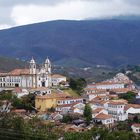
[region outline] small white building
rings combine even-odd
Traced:
[[[89,101],[90,101],[95,98],[99,96],[99,97],[104,96],[110,95],[109,94],[109,92],[97,92],[95,93],[87,93],[86,96]],[[88,92],[88,88],[87,91]]]
[[[131,127],[133,132],[139,134],[140,134],[140,124],[133,124]]]
[[[66,113],[70,112],[70,110],[72,106],[72,104],[63,104],[61,105],[57,105],[55,109],[55,110],[61,114],[68,114]]]
[[[95,108],[97,109],[93,109],[92,112],[92,118],[95,118],[98,114],[103,113],[104,114],[108,114],[108,111],[103,108]]]
[[[89,102],[92,109],[101,108],[107,109],[108,105],[108,103],[109,101],[95,100],[93,98],[93,100]]]
[[[114,118],[110,115],[101,113],[99,114],[94,118],[94,122],[96,123],[100,123],[106,126],[106,127],[110,127],[109,128],[113,126],[114,124]]]
[[[125,88],[125,84],[123,83],[107,82],[100,82],[102,83],[97,83],[88,85],[88,88],[93,88],[102,89],[105,90],[103,89],[108,90],[116,89]]]
[[[125,108],[127,114],[140,114],[140,105],[138,104],[127,104]]]
[[[65,82],[66,84],[67,80],[66,77],[62,75],[58,74],[53,74],[52,77],[52,86],[58,86],[61,82]]]
[[[71,108],[71,112],[73,113],[77,113],[83,115],[84,110],[85,106],[85,104],[81,103],[74,103],[72,107]]]

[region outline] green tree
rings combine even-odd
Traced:
[[[12,92],[13,91],[6,91],[4,90],[0,92],[0,100],[10,100],[8,101],[12,100],[13,95]]]
[[[67,123],[72,122],[73,119],[72,116],[68,115],[64,115],[62,121],[63,123]]]
[[[132,102],[135,97],[135,93],[130,91],[129,92],[119,95],[119,99],[120,98],[127,100],[128,102]]]
[[[86,80],[84,78],[74,79],[70,78],[72,79],[69,80],[70,88],[74,90],[79,94],[83,93],[84,89],[87,84]]]
[[[92,120],[92,110],[89,104],[86,104],[85,106],[84,113],[84,117],[87,125],[89,125],[91,120]]]

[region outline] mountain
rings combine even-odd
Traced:
[[[55,64],[70,66],[83,66],[104,65],[111,66],[115,67],[122,66],[129,64],[140,64],[140,20],[129,20],[110,19],[106,20],[87,20],[77,21],[61,20],[39,23],[28,25],[16,27],[10,29],[0,30],[0,55],[2,56],[13,57],[18,58],[24,60],[29,60],[32,56],[41,62],[48,56],[53,62]]]
[[[13,58],[1,57],[0,58],[0,72],[9,72],[9,71],[14,69],[17,68],[26,68],[30,65],[29,64],[23,61],[18,60]]]

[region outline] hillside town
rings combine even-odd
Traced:
[[[115,129],[120,122],[125,122],[131,119],[130,128],[131,131],[138,136],[140,133],[140,125],[139,121],[140,109],[140,103],[134,101],[140,99],[140,94],[139,90],[134,82],[128,78],[127,74],[120,73],[116,74],[113,78],[103,81],[96,83],[89,83],[82,87],[84,89],[78,94],[72,92],[70,80],[65,76],[51,72],[51,68],[52,68],[50,60],[47,58],[42,66],[38,68],[34,59],[32,58],[30,62],[29,69],[15,69],[7,73],[0,73],[0,110],[1,114],[7,114],[11,113],[15,115],[19,116],[26,120],[36,117],[44,123],[54,123],[57,127],[62,129],[65,132],[80,132],[87,131],[91,129],[95,126],[99,127],[104,127],[109,130]],[[9,93],[11,94],[11,100],[4,95]],[[22,100],[24,105],[18,104],[18,102]],[[13,99],[13,96],[16,97],[16,103]],[[30,106],[26,106],[27,100]],[[99,135],[96,139],[100,139]],[[63,137],[59,138],[63,140]],[[29,97],[33,97],[32,99]],[[133,101],[129,100],[133,99]]]

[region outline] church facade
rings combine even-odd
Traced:
[[[28,69],[15,69],[7,73],[0,73],[0,87],[8,87],[12,88],[13,87],[30,88],[46,87],[50,87],[52,86],[51,73],[51,63],[49,59],[47,58],[45,61],[45,62],[40,69],[37,68],[35,60],[32,58],[30,62],[29,67]]]

